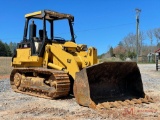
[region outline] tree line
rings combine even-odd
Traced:
[[[142,32],[144,31],[139,32],[138,51],[138,55],[146,55],[148,52],[153,53],[154,53],[156,49],[160,48],[160,28],[156,28],[154,29],[149,30],[145,32]],[[122,41],[119,41],[121,42],[117,45],[119,46],[123,46],[126,50],[127,51],[132,52],[136,52],[137,47],[136,38],[136,34],[132,33],[129,33],[128,35],[124,37]],[[147,42],[148,39],[148,44],[146,44]],[[155,44],[152,43],[155,41]]]
[[[136,58],[137,52],[137,47],[136,34],[132,33],[128,33],[122,40],[121,39],[119,43],[114,49],[111,45],[108,52],[99,56],[99,58],[108,57],[118,57],[123,60],[128,57],[132,59],[135,58]],[[138,45],[138,56],[147,56],[147,54],[152,53],[156,52],[154,51],[160,48],[160,28],[154,28],[156,29],[151,29],[146,31],[146,32],[141,31],[139,32]]]
[[[8,44],[1,41],[3,40],[0,40],[0,57],[3,56],[7,57],[11,57],[13,55],[14,51],[15,48],[16,50],[16,46],[17,46],[15,42],[11,42]]]

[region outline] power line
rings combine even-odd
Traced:
[[[8,40],[6,41],[13,40],[18,40],[23,38],[0,38],[0,40]]]
[[[120,24],[118,25],[108,26],[96,28],[92,28],[83,30],[77,30],[73,31],[76,33],[83,32],[91,31],[98,30],[102,29],[101,30],[103,29],[114,28],[115,28],[123,26],[132,25],[130,24],[135,24],[135,22],[131,22],[131,23]],[[57,33],[57,35],[62,34],[70,34],[68,33]]]
[[[117,25],[109,26],[97,28],[88,29],[84,30],[76,31],[77,32],[83,32],[95,30],[106,29],[110,28],[114,28],[118,27],[125,26],[133,24],[135,24],[135,22],[133,22],[131,23],[121,24]]]
[[[115,28],[129,25],[134,24],[136,23],[134,22],[130,22],[132,23],[128,23],[116,25],[108,26],[96,28],[92,28],[83,30],[75,30],[75,33],[82,32],[92,31],[97,30],[98,30],[102,29],[100,30],[104,29]],[[0,38],[0,40],[8,40],[6,41],[13,40],[20,40],[23,38]],[[68,33],[57,33],[57,35],[62,34],[70,34]]]

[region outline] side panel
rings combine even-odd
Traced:
[[[31,49],[29,48],[24,48],[22,49],[17,49],[17,56],[13,58],[12,66],[17,67],[15,66],[22,67],[41,67],[42,65],[42,58],[37,56],[31,56]]]

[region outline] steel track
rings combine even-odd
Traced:
[[[70,86],[70,81],[67,73],[66,73],[62,71],[50,69],[38,68],[15,68],[12,72],[10,76],[10,83],[12,87],[12,89],[16,92],[17,92],[30,95],[43,98],[49,99],[53,99],[66,96],[69,94]],[[49,91],[41,90],[41,88],[36,86],[33,88],[34,87],[29,87],[24,85],[20,85],[20,87],[17,87],[14,82],[14,77],[16,73],[18,73],[22,75],[24,75],[29,72],[33,72],[37,74],[42,74],[50,76],[53,76],[54,78],[53,82],[56,83],[56,89],[54,93],[55,94],[49,95]],[[51,87],[53,86],[48,86]],[[45,77],[44,79],[46,79]]]

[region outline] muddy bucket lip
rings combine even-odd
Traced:
[[[145,95],[143,90],[143,86],[139,69],[136,62],[104,62],[102,63],[96,64],[92,66],[87,67],[81,70],[80,72],[76,73],[76,76],[75,83],[77,87],[76,95],[75,96],[78,103],[83,105],[85,106],[89,106],[89,103],[92,101],[96,103],[102,102],[106,100],[105,98],[101,97],[98,99],[104,99],[97,102],[96,96],[97,98],[96,94],[93,94],[100,89],[97,88],[99,88],[102,90],[99,92],[104,91],[101,88],[101,86],[93,88],[92,88],[91,84],[93,84],[95,82],[95,84],[99,84],[99,83],[94,81],[94,77],[88,77],[95,75],[94,71],[92,71],[92,67],[94,69],[98,69],[99,67],[99,66],[103,68],[105,65],[106,69],[109,65],[113,65],[115,68],[112,69],[110,68],[107,69],[111,69],[112,72],[117,70],[114,69],[116,68],[120,68],[122,69],[124,65],[125,67],[124,71],[117,71],[121,73],[118,74],[124,73],[122,74],[127,74],[126,72],[126,70],[129,74],[131,70],[135,71],[136,75],[132,75],[132,77],[138,77],[138,86],[141,86],[135,90],[139,92],[139,95],[130,94],[130,91],[128,95],[128,91],[123,93],[127,95],[127,96],[124,95],[121,100],[124,101],[126,99],[130,99],[135,98],[135,99],[139,98],[143,98]],[[114,98],[114,100],[113,101],[120,100],[113,97],[111,99],[108,95],[107,97],[109,98],[108,101],[112,101],[113,100],[109,100]],[[134,87],[133,88],[131,83],[131,90],[133,89],[134,92]],[[116,75],[113,73],[111,73],[111,76]],[[80,95],[81,97],[78,96],[80,91],[81,94]],[[136,79],[135,82],[136,83],[137,83]],[[92,91],[95,89],[96,91]],[[94,99],[94,95],[95,95],[95,97]],[[103,70],[104,72],[104,69]],[[133,82],[134,84],[134,81]]]

